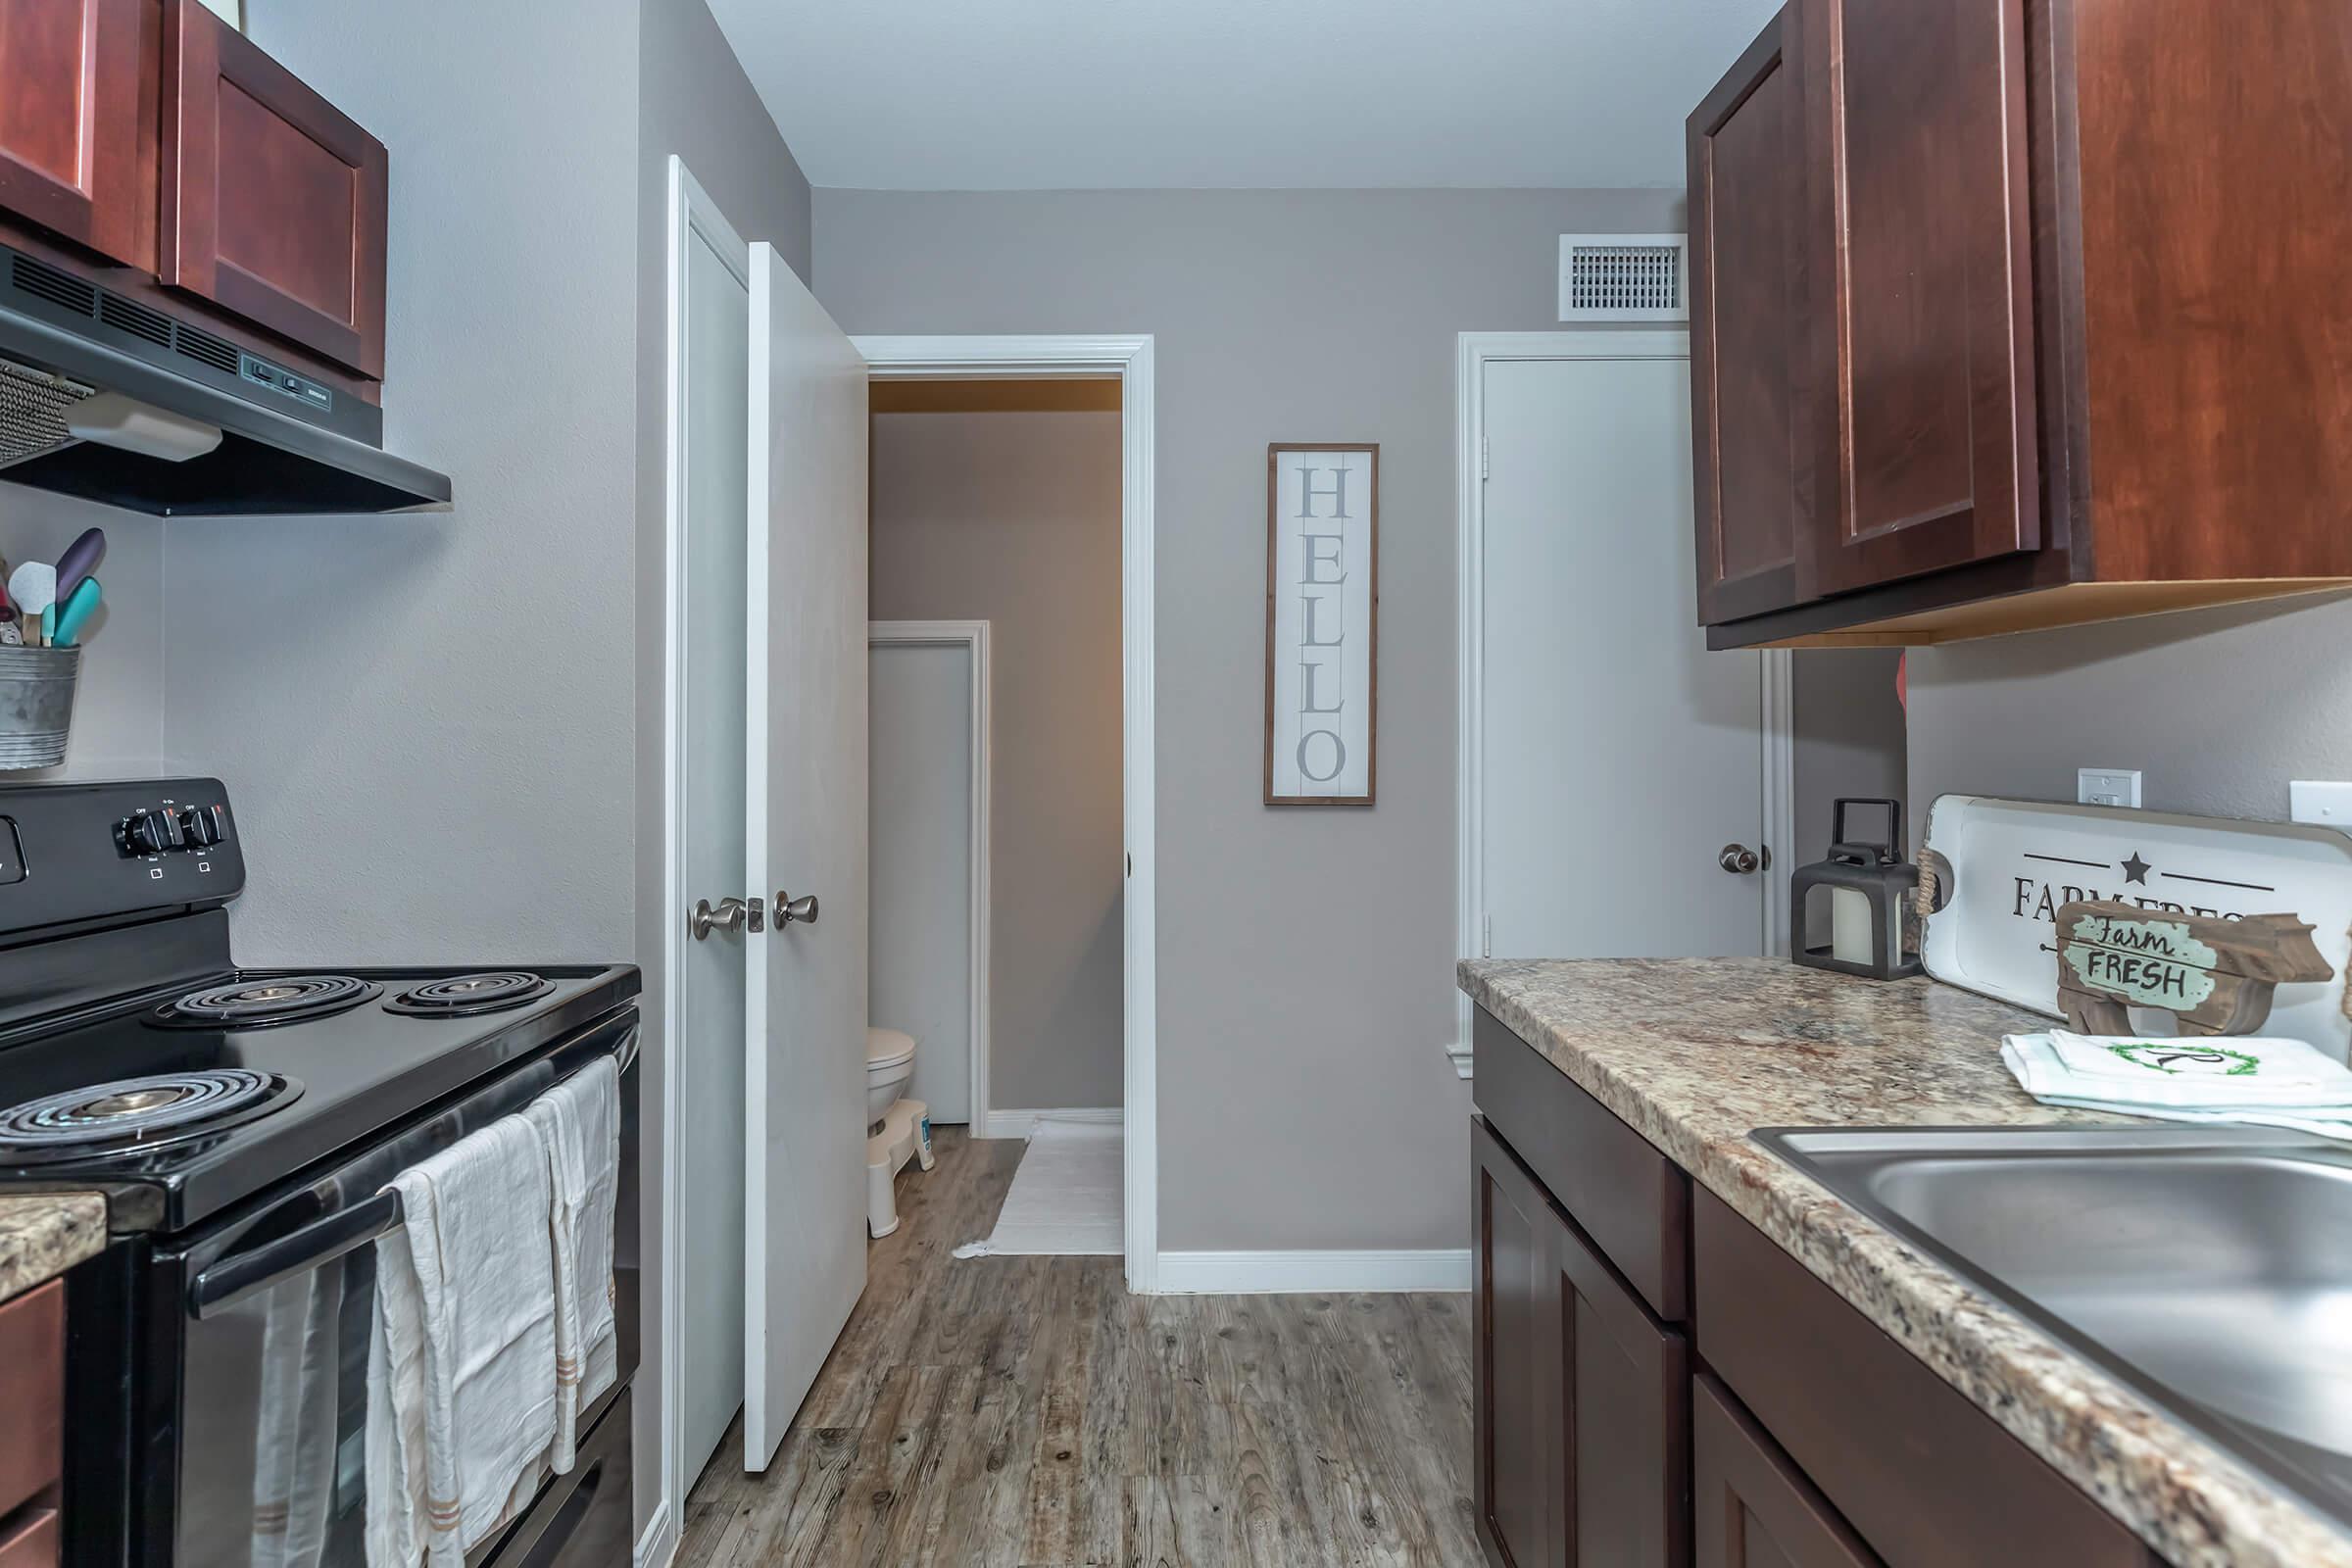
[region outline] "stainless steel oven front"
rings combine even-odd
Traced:
[[[392,1175],[523,1104],[602,1055],[621,1060],[621,1163],[614,1222],[619,1379],[580,1423],[584,1434],[609,1412],[621,1418],[596,1431],[598,1450],[549,1486],[517,1525],[468,1554],[475,1568],[527,1551],[534,1563],[568,1560],[562,1539],[544,1539],[564,1521],[610,1529],[615,1489],[628,1518],[627,1388],[638,1359],[640,1305],[638,1014],[622,1009],[177,1250],[158,1245],[143,1270],[146,1344],[132,1348],[127,1490],[134,1507],[123,1560],[147,1568],[365,1568],[365,1441],[377,1238],[397,1222],[397,1210],[377,1194]],[[582,1485],[594,1492],[595,1508],[564,1506]],[[536,1545],[515,1540],[528,1526]]]

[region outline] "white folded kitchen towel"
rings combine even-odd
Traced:
[[[2161,1038],[2082,1035],[2056,1030],[2004,1037],[2003,1057],[2028,1093],[2038,1099],[2065,1097],[2131,1105],[2204,1110],[2255,1107],[2352,1110],[2352,1070],[2305,1042],[2292,1039],[2249,1037],[2200,1037]]]
[[[579,1416],[615,1380],[617,1345],[613,1312],[613,1238],[619,1163],[619,1105],[617,1066],[610,1056],[597,1060],[527,1105],[524,1114],[544,1144],[552,1177],[556,1367],[558,1390],[555,1436],[549,1459],[555,1473],[567,1473],[575,1458]]]
[[[262,1356],[261,1421],[256,1437],[251,1568],[319,1568],[332,1519],[340,1371],[340,1320],[347,1264],[340,1259],[281,1281],[266,1295]]]
[[[545,1475],[557,1407],[550,1176],[544,1145],[530,1122],[515,1114],[501,1119],[395,1177],[388,1189],[401,1195],[404,1222],[377,1243],[377,1304],[370,1348],[367,1439],[368,1558],[371,1568],[463,1568],[464,1555],[527,1505]]]

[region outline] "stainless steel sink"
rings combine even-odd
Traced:
[[[2352,1526],[2352,1148],[2281,1131],[2183,1128],[2099,1130],[1760,1130],[1757,1141],[2320,1508]]]

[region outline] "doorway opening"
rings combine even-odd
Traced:
[[[966,1125],[973,1137],[1035,1139],[984,1250],[1121,1252],[1126,903],[1122,652],[1122,379],[1114,377],[874,376],[869,383],[871,984],[877,1078],[892,1077],[934,1125]],[[874,1211],[876,1236],[896,1222],[886,1196]],[[912,1050],[912,1078],[892,1064]]]
[[[981,418],[1015,408],[1117,419],[1117,657],[1121,891],[1115,925],[1119,961],[1119,1098],[1116,1108],[1082,1106],[1119,1127],[1120,1241],[1129,1290],[1148,1294],[1157,1287],[1155,1117],[1155,866],[1153,739],[1153,348],[1150,336],[1056,336],[855,337],[869,366],[869,395],[895,418],[918,417],[921,408],[953,403]],[[987,1099],[990,1112],[1032,1109],[1004,1094],[1002,994],[998,987]],[[1000,807],[1007,787],[1003,765],[1006,722],[1001,697],[994,707],[999,760],[993,793]],[[1002,693],[1007,626],[992,616],[992,660]],[[1024,1135],[1023,1118],[992,1116],[977,1129]],[[993,934],[1000,975],[1006,933],[1000,891]],[[995,857],[992,880],[1002,888],[1006,861],[1002,851]],[[1085,1129],[1085,1120],[1048,1124]]]

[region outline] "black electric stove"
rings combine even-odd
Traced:
[[[623,1172],[616,1221],[624,1377],[603,1403],[626,1424],[626,1373],[636,1358],[636,968],[628,965],[505,962],[390,968],[328,963],[248,970],[230,960],[226,906],[245,886],[241,831],[217,779],[0,787],[0,1191],[95,1190],[107,1195],[113,1247],[70,1275],[66,1560],[110,1564],[239,1560],[242,1530],[291,1472],[317,1562],[360,1568],[367,1352],[375,1241],[398,1217],[380,1191],[394,1173],[527,1102],[597,1056],[612,1055],[623,1069]],[[289,1405],[284,1375],[269,1372],[272,1335],[298,1332],[314,1341],[290,1362],[320,1387]],[[537,1544],[570,1493],[560,1476],[514,1529]],[[284,1454],[320,1454],[316,1475]],[[605,1433],[603,1448],[625,1452],[625,1434]]]

